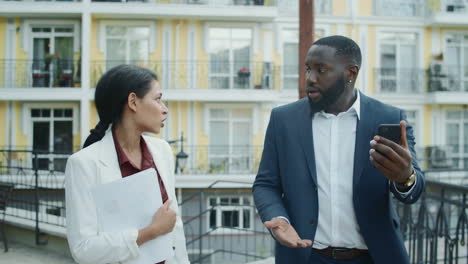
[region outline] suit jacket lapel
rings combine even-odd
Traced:
[[[169,168],[167,167],[167,163],[162,152],[161,152],[160,148],[157,148],[154,144],[150,144],[150,140],[146,139],[146,136],[145,138],[146,142],[149,149],[153,157],[153,160],[157,168],[159,173],[167,192],[172,194],[172,189],[173,189],[169,182],[167,173],[169,172]]]
[[[118,160],[117,154],[114,142],[111,131],[111,128],[109,128],[106,133],[102,140],[95,144],[101,144],[98,155],[100,164],[99,168],[99,172],[100,178],[102,182],[100,183],[105,183],[122,178],[122,176],[119,165]]]
[[[354,159],[353,182],[354,186],[357,186],[359,182],[364,168],[366,164],[368,164],[367,160],[369,159],[370,141],[373,137],[374,131],[371,129],[373,121],[372,118],[372,109],[369,109],[369,101],[367,97],[360,92],[360,117],[357,123],[356,136],[355,148]]]
[[[303,143],[301,145],[305,155],[310,175],[311,175],[316,186],[317,186],[317,178],[314,148],[313,140],[312,119],[314,114],[315,113],[311,111],[307,97],[303,101],[302,107],[299,112],[301,116],[298,120],[299,124],[298,123],[299,129],[299,137]]]

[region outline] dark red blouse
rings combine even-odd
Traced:
[[[120,170],[123,178],[153,167],[156,171],[158,176],[158,180],[161,192],[162,199],[163,203],[168,200],[168,196],[165,187],[158,170],[154,162],[153,158],[143,137],[141,135],[140,142],[140,146],[142,154],[141,169],[140,169],[131,162],[128,157],[123,150],[115,134],[115,130],[112,130],[113,137],[118,158]],[[165,261],[157,263],[158,264],[164,264]]]

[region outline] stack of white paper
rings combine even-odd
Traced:
[[[117,232],[129,229],[142,229],[150,224],[155,213],[162,205],[162,201],[160,189],[156,172],[154,169],[148,169],[138,173],[118,180],[113,182],[100,185],[93,190],[93,194],[97,209],[99,232]],[[170,234],[166,234],[155,239],[147,242],[140,246],[140,255],[136,258],[123,262],[127,264],[154,264],[172,257],[174,254],[171,244]]]

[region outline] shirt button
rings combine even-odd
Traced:
[[[311,220],[310,220],[309,224],[314,225],[315,224],[315,220],[313,219]]]

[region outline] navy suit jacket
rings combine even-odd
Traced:
[[[302,239],[314,240],[317,227],[318,213],[317,177],[316,173],[315,158],[314,147],[312,131],[312,121],[313,115],[307,97],[293,103],[273,109],[267,129],[261,163],[253,187],[253,192],[256,206],[263,222],[278,216],[287,217]],[[403,203],[415,203],[424,189],[424,177],[417,163],[414,148],[415,142],[411,125],[407,127],[407,139],[413,159],[413,164],[417,177],[417,184],[407,196],[400,195],[388,179],[369,162],[370,142],[375,135],[379,124],[396,124],[406,119],[404,111],[395,107],[384,104],[360,93],[360,118],[357,123],[353,179],[353,203],[358,225],[375,264],[409,264],[408,254],[404,246],[399,228],[399,219],[390,196],[390,192]],[[312,249],[293,249],[280,245],[277,241],[275,251],[276,263],[308,263]]]

